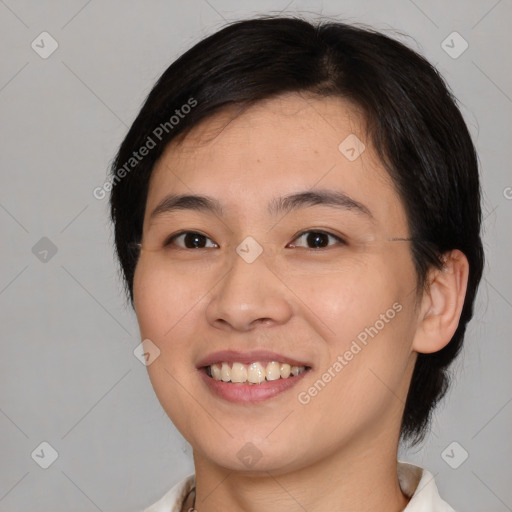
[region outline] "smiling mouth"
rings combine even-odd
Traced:
[[[212,364],[204,367],[204,370],[209,377],[217,381],[221,381],[226,383],[243,384],[259,384],[269,381],[275,381],[281,379],[289,379],[297,376],[311,369],[309,366],[297,366],[275,361],[256,361],[249,364],[245,364],[238,362],[229,363],[225,362]]]

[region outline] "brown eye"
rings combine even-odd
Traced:
[[[214,243],[209,246],[205,245],[209,239],[207,236],[197,232],[191,231],[184,231],[169,238],[164,244],[166,247],[174,244],[183,249],[202,249],[212,247],[219,247]],[[181,243],[176,243],[179,239]]]
[[[322,231],[318,231],[310,230],[311,231],[306,231],[299,235],[295,240],[304,240],[308,246],[306,248],[320,249],[328,247],[330,238],[335,240],[343,245],[346,245],[345,241],[339,237],[330,233]],[[297,244],[292,244],[293,247],[297,246]]]

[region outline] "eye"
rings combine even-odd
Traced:
[[[309,230],[311,231],[306,231],[300,234],[295,240],[299,240],[304,239],[306,244],[310,244],[314,247],[310,247],[308,248],[320,249],[325,248],[329,241],[329,237],[337,241],[342,245],[346,245],[346,242],[344,240],[337,236],[327,232],[318,230]],[[296,247],[296,244],[292,244],[291,243],[292,247]]]
[[[181,238],[183,245],[177,243],[178,247],[185,249],[202,249],[212,247],[218,247],[218,245],[214,243],[209,246],[205,246],[206,240],[211,240],[207,236],[202,234],[198,232],[190,231],[184,231],[173,235],[167,239],[163,246],[167,246],[166,247],[174,243]]]
[[[182,249],[195,249],[218,248],[218,244],[211,242],[210,238],[201,233],[193,231],[183,231],[168,238],[164,244],[165,248],[173,244]],[[343,246],[347,244],[342,238],[327,232],[319,230],[310,230],[302,233],[293,240],[304,240],[310,247],[305,248],[322,249],[329,246],[329,238],[336,241]],[[300,245],[292,243],[290,247],[300,247]],[[208,240],[211,244],[207,245]],[[177,243],[178,239],[181,242]]]

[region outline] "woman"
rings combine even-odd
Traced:
[[[429,471],[396,461],[399,441],[419,442],[427,431],[431,413],[448,388],[447,368],[461,348],[483,267],[479,175],[474,147],[456,102],[435,69],[414,51],[378,32],[333,22],[316,25],[297,18],[267,17],[236,22],[198,43],[171,65],[157,82],[123,142],[112,168],[111,214],[115,230],[115,243],[128,293],[137,316],[151,383],[166,413],[193,448],[195,474],[175,485],[149,512],[241,510],[335,511],[453,511],[439,496]]]

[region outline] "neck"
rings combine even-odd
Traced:
[[[409,500],[400,489],[397,473],[397,457],[398,441],[389,444],[389,438],[383,439],[372,434],[363,438],[355,439],[342,448],[305,467],[285,472],[272,469],[250,474],[218,467],[209,460],[194,454],[196,473],[196,490],[195,511],[200,512],[219,512],[225,510],[242,510],[246,512],[258,512],[278,509],[293,512],[318,512],[328,510],[343,512],[399,512],[404,510]]]

